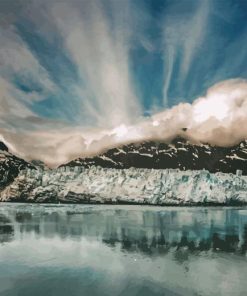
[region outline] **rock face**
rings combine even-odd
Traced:
[[[144,204],[167,205],[226,204],[247,204],[247,198],[246,192],[247,186],[247,176],[236,175],[219,173],[213,174],[205,170],[199,171],[182,171],[170,169],[162,170],[145,169],[141,168],[119,169],[103,168],[93,166],[89,168],[73,167],[75,168],[65,167],[54,170],[46,171],[30,169],[23,170],[13,182],[0,193],[0,201],[46,202],[99,203],[125,203]]]
[[[17,177],[20,171],[26,168],[34,168],[32,169],[36,168],[30,164],[22,159],[19,158],[9,153],[7,147],[4,143],[0,142],[0,190],[4,188],[9,184]]]
[[[0,151],[3,151],[8,152],[9,151],[7,146],[2,142],[0,142]]]
[[[193,145],[181,138],[177,138],[170,144],[153,142],[149,142],[138,144],[134,144],[126,145],[120,148],[109,149],[106,153],[95,157],[82,159],[80,158],[70,162],[65,166],[81,166],[88,168],[93,165],[108,168],[114,168],[121,169],[133,167],[138,168],[145,168],[164,169],[171,168],[183,170],[200,170],[205,169],[213,173],[218,172],[231,173],[235,173],[237,169],[242,170],[243,174],[247,176],[247,141],[244,141],[233,147],[219,147],[207,145]]]

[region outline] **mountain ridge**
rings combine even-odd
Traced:
[[[77,158],[67,163],[61,165],[60,167],[70,167],[79,166],[87,168],[94,166],[98,166],[106,168],[110,168],[123,169],[133,167],[138,168],[161,169],[198,170],[205,169],[212,173],[220,172],[227,173],[231,173],[235,174],[237,170],[241,170],[244,175],[247,175],[247,140],[242,141],[238,144],[230,147],[225,147],[213,146],[209,144],[193,144],[184,138],[178,137],[168,143],[157,141],[149,141],[122,145],[108,150],[105,152],[92,157],[81,158]],[[38,167],[39,161],[28,162],[10,153],[6,145],[0,141],[0,178],[5,175],[5,179],[10,180],[17,176],[19,171],[27,167],[34,168]],[[6,177],[6,171],[11,171],[10,177]]]
[[[240,170],[247,176],[247,140],[242,141],[238,144],[230,147],[213,146],[209,144],[192,144],[187,140],[181,137],[177,137],[169,144],[159,141],[152,141],[137,143],[133,143],[109,149],[104,153],[92,157],[78,158],[60,166],[78,166],[89,167],[93,165],[108,168],[114,168],[121,169],[133,167],[139,168],[162,169],[173,168],[183,170],[200,170],[205,169],[213,173],[219,172],[228,173],[236,173],[236,170]]]

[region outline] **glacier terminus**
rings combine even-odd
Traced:
[[[7,186],[0,192],[0,201],[30,202],[81,203],[123,203],[165,205],[223,204],[230,205],[243,204],[247,203],[246,189],[247,187],[247,176],[242,176],[241,170],[237,170],[236,174],[215,173],[211,173],[206,170],[194,171],[181,171],[177,169],[158,169],[160,170],[140,168],[118,169],[93,166],[89,168],[75,167],[65,167],[49,170],[26,168],[22,170],[12,183]]]

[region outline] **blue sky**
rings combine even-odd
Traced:
[[[132,124],[138,122],[140,118],[149,116],[185,102],[191,103],[197,98],[205,94],[208,88],[221,81],[236,78],[247,78],[247,1],[241,0],[82,0],[61,1],[34,0],[0,1],[0,84],[1,94],[0,127],[13,131],[49,130],[65,126],[87,128],[112,128],[125,124]]]
[[[97,71],[97,67],[101,68],[99,56],[100,50],[95,52],[95,58],[99,63],[91,62],[92,70],[82,69],[91,66],[78,61],[79,57],[74,58],[71,47],[86,46],[90,52],[90,47],[102,47],[101,51],[107,51],[106,58],[113,53],[114,59],[110,59],[109,63],[115,63],[113,71],[116,80],[129,80],[131,85],[127,91],[130,97],[122,100],[131,100],[132,94],[136,95],[141,114],[146,115],[183,102],[191,102],[206,91],[211,86],[217,82],[231,78],[247,78],[247,52],[246,48],[247,32],[247,1],[199,0],[137,0],[132,2],[116,0],[114,1],[95,1],[95,5],[89,5],[89,1],[64,1],[64,7],[59,7],[59,3],[42,1],[20,1],[19,6],[3,1],[0,7],[3,13],[0,18],[9,18],[11,28],[37,61],[44,71],[54,87],[48,90],[42,82],[42,76],[35,77],[30,74],[28,68],[24,71],[11,71],[7,76],[8,81],[25,94],[36,93],[40,99],[26,103],[32,112],[41,117],[62,120],[81,125],[89,125],[95,123],[95,115],[85,115],[83,109],[87,110],[82,101],[92,102],[89,104],[100,113],[106,110],[97,106],[100,94],[95,94],[91,88],[97,88],[98,81],[93,82],[93,77],[87,71]],[[73,31],[73,27],[84,34],[82,41],[86,41],[88,35],[91,40],[87,45],[72,39],[69,50],[65,40]],[[96,21],[99,14],[106,29],[99,26],[92,29],[91,25]],[[119,42],[119,48],[110,48],[117,38],[123,38]],[[123,79],[121,69],[127,67],[128,77]],[[107,46],[101,46],[106,34],[110,41]],[[87,53],[81,55],[81,59],[95,59]],[[121,66],[117,65],[120,58],[124,60],[125,65]],[[78,86],[82,91],[79,95],[77,89]],[[119,87],[126,87],[126,81]],[[115,51],[123,51],[123,56]],[[84,84],[87,91],[83,94]],[[102,102],[108,93],[102,96]],[[116,94],[115,102],[119,101]],[[77,17],[72,20],[74,13]],[[104,84],[103,89],[108,88]]]

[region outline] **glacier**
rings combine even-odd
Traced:
[[[92,166],[88,168],[64,166],[53,170],[44,170],[40,168],[33,169],[29,168],[22,170],[12,183],[5,187],[0,193],[0,201],[31,202],[35,202],[40,203],[44,202],[65,203],[125,203],[159,205],[191,205],[224,204],[229,205],[236,204],[247,204],[247,176],[242,176],[240,170],[235,174],[215,173],[211,173],[206,170],[191,170],[181,171],[177,169],[155,169],[133,168],[123,169],[105,168],[97,166]]]

